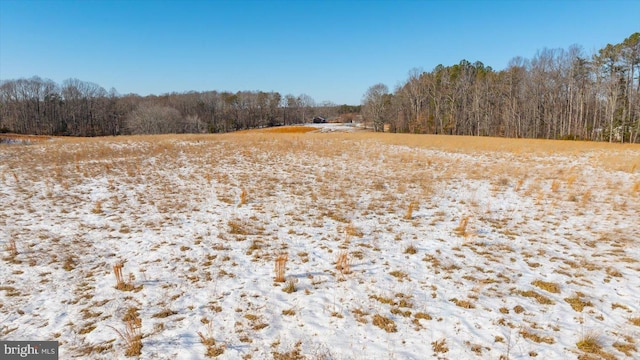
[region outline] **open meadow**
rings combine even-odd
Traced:
[[[0,144],[0,340],[59,340],[61,358],[109,359],[135,356],[145,359],[421,359],[638,359],[640,352],[640,146],[587,142],[311,131],[311,127],[291,127],[215,135],[178,135],[40,139],[32,144]]]

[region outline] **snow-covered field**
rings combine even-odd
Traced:
[[[639,358],[640,335],[640,147],[590,143],[357,133],[275,133],[255,131],[242,134],[59,139],[27,145],[0,145],[0,340],[59,340],[60,359],[79,358],[110,359],[138,353],[142,359],[202,359],[208,354],[221,359],[530,359]],[[276,259],[286,257],[283,283],[275,281]],[[117,263],[122,263],[120,285],[116,288]]]

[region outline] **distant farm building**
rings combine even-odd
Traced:
[[[325,123],[328,121],[324,118],[318,116],[313,118],[313,123]]]

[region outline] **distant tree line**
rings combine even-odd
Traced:
[[[316,115],[331,117],[359,110],[359,106],[337,105],[327,102],[318,104],[308,95],[282,95],[278,92],[244,91],[234,93],[213,91],[164,94],[160,96],[119,95],[114,88],[109,91],[94,83],[72,79],[66,80],[60,85],[50,80],[34,77],[27,79],[7,80],[0,82],[0,131],[24,134],[84,136],[95,136],[131,134],[186,133],[215,133],[270,126],[296,124],[310,121]]]
[[[386,123],[392,132],[563,139],[578,139],[640,143],[640,34],[636,32],[618,44],[608,45],[591,56],[585,55],[581,47],[575,45],[566,49],[542,49],[530,59],[518,57],[511,60],[507,68],[498,72],[480,62],[463,61],[453,66],[438,65],[430,72],[411,70],[407,80],[391,94],[384,84],[372,85],[362,98],[363,115],[376,131],[383,131]]]

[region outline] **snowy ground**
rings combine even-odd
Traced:
[[[0,340],[59,340],[61,359],[75,358],[116,359],[135,349],[137,331],[141,334],[141,359],[202,359],[207,352],[221,359],[500,359],[558,359],[639,358],[640,322],[640,147],[600,144],[356,133],[275,134],[253,132],[227,135],[56,139],[31,145],[0,145]],[[286,254],[285,283],[274,282],[276,257]],[[113,266],[122,261],[123,284],[117,289]],[[336,260],[345,254],[351,269],[337,269]]]

